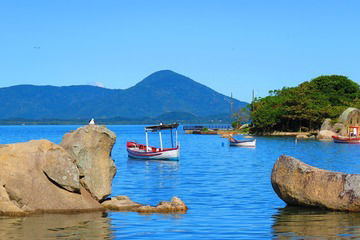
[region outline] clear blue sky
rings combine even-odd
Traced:
[[[132,86],[154,71],[169,69],[185,75],[228,96],[231,92],[240,100],[250,101],[253,88],[257,96],[265,96],[269,90],[282,88],[284,86],[295,86],[302,82],[323,74],[341,74],[349,77],[356,82],[360,82],[360,1],[319,1],[303,1],[209,0],[116,0],[112,1],[70,0],[22,0],[0,0],[0,87],[22,84],[49,85],[61,86],[87,84],[100,81],[108,88],[124,89]]]

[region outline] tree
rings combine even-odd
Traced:
[[[298,131],[302,129],[307,129],[309,130],[318,129],[325,118],[337,118],[347,107],[352,106],[356,107],[360,106],[360,92],[359,85],[346,77],[337,75],[329,75],[327,76],[321,76],[311,80],[310,82],[306,81],[295,87],[278,90],[269,91],[270,96],[263,98],[255,99],[252,104],[254,106],[251,115],[253,126],[253,130],[259,132],[269,132],[277,130],[282,131]]]
[[[243,124],[249,121],[250,111],[251,105],[247,105],[246,107],[242,108],[237,112],[234,113],[232,117],[235,119],[232,123],[232,127],[236,129],[240,127]]]

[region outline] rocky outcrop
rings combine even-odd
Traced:
[[[328,119],[325,119],[321,126],[320,130],[317,136],[318,141],[319,140],[326,141],[332,141],[332,136],[336,136],[346,134],[346,130],[345,126],[341,123],[339,123],[333,124],[331,120],[332,119],[326,118]],[[345,130],[345,134],[344,132]]]
[[[347,129],[343,123],[335,123],[332,128],[332,131],[337,134],[339,135],[343,135],[343,136],[347,135]]]
[[[331,120],[332,119],[328,118],[326,119],[325,119],[321,126],[320,131],[325,130],[332,130],[332,125]]]
[[[117,196],[119,197],[114,197],[109,200],[104,201],[102,204],[105,208],[112,210],[121,211],[133,211],[141,213],[185,213],[189,209],[181,199],[177,197],[173,197],[170,202],[161,202],[156,206],[142,205],[131,200],[126,196]]]
[[[310,166],[292,157],[286,156],[280,156],[280,157],[275,164],[272,171],[271,182],[274,190],[281,199],[289,205],[294,205],[325,208],[334,210],[349,211],[360,211],[360,175],[354,174],[348,174],[337,172],[328,171]]]
[[[79,172],[76,166],[74,158],[59,146],[46,140],[38,140],[24,143],[0,145],[0,214],[16,215],[42,211],[48,212],[69,211],[80,211],[102,209],[101,205],[91,197],[89,193],[79,185]]]
[[[96,200],[101,201],[111,194],[111,188],[112,180],[116,172],[116,168],[114,162],[111,157],[111,151],[116,140],[116,135],[104,126],[94,125],[87,125],[67,134],[65,134],[60,145],[70,153],[76,161],[77,166],[80,172],[80,179],[81,183],[91,194]]]
[[[325,119],[321,126],[319,133],[317,137],[320,140],[328,141],[332,140],[332,136],[336,136],[341,135],[343,136],[348,135],[347,130],[347,128],[344,123],[345,120],[343,118],[345,117],[339,117],[338,122],[334,123],[333,124],[330,118]]]
[[[0,215],[24,215],[37,212],[71,212],[103,210],[131,211],[149,213],[153,212],[164,213],[185,213],[187,209],[186,205],[176,196],[169,202],[162,202],[156,206],[145,206],[135,202],[124,196],[117,197],[104,201],[111,192],[111,183],[116,171],[114,162],[111,158],[111,151],[116,139],[115,134],[103,126],[89,125],[78,129],[65,135],[60,146],[47,140],[35,140],[23,143],[0,145]]]

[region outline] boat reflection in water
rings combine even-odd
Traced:
[[[279,212],[273,216],[274,220],[273,226],[272,226],[274,238],[279,239],[331,239],[354,238],[360,238],[360,214],[358,213],[340,212],[296,207],[286,207],[278,210]]]
[[[0,216],[0,239],[71,239],[96,239],[94,240],[112,239],[113,237],[112,231],[110,227],[110,220],[105,213],[99,212],[93,212],[89,213],[65,214],[51,214],[35,215],[24,217],[14,217]]]

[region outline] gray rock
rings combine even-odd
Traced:
[[[297,205],[301,206],[325,208],[334,210],[347,211],[353,211],[360,212],[360,175],[354,174],[348,174],[337,172],[328,171],[310,166],[292,157],[286,156],[280,156],[280,157],[275,164],[272,171],[271,182],[274,190],[279,197],[289,205]]]
[[[46,149],[37,149],[40,151],[45,151],[43,155],[42,155],[44,163],[42,169],[45,173],[47,177],[54,181],[62,187],[69,191],[74,192],[80,192],[79,171],[76,165],[75,160],[68,152],[58,145],[52,144],[50,146],[46,146]]]
[[[332,128],[331,119],[327,118],[328,119],[325,119],[321,126],[320,131],[325,130],[331,130]]]
[[[105,200],[102,204],[105,208],[112,210],[121,211],[131,211],[143,213],[185,213],[189,209],[186,205],[181,199],[177,197],[173,197],[170,202],[162,201],[157,206],[143,205],[133,201],[126,196],[117,196],[119,197],[114,197],[109,200]]]
[[[338,123],[334,124],[334,125],[331,130],[339,135],[345,136],[349,134],[347,134],[347,129],[343,123]]]
[[[177,197],[173,197],[170,202],[163,201],[161,202],[156,206],[142,206],[135,210],[138,212],[143,213],[187,213],[185,212],[189,209],[181,199]]]
[[[111,194],[111,188],[112,180],[116,172],[116,168],[114,162],[111,157],[111,151],[116,140],[116,135],[104,126],[94,125],[89,125],[79,128],[75,131],[65,134],[60,145],[72,155],[76,161],[77,166],[80,172],[80,182],[91,194],[96,200],[101,201]]]
[[[109,200],[107,200],[101,203],[103,207],[104,207],[110,210],[121,211],[134,211],[139,207],[142,205],[133,201],[128,197],[126,196],[116,196],[118,197],[113,197]]]
[[[98,210],[103,209],[101,205],[91,197],[89,193],[79,186],[79,180],[75,178],[79,175],[73,162],[73,160],[66,151],[59,146],[46,140],[38,140],[24,143],[10,144],[0,147],[0,214],[15,215],[24,214],[41,211],[42,212],[66,212],[79,211]]]
[[[332,131],[328,130],[322,130],[318,133],[317,138],[319,140],[328,141],[332,141],[332,136],[337,136],[338,134]]]

